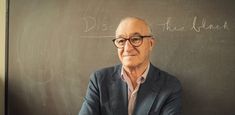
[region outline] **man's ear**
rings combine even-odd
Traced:
[[[155,38],[151,38],[150,41],[150,50],[151,52],[153,48],[156,44],[156,39]]]

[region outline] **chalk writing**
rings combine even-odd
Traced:
[[[85,23],[85,28],[84,32],[88,32],[95,28],[96,24],[96,19],[93,17],[89,17],[91,16],[87,17],[84,17],[83,19]]]
[[[85,27],[84,32],[88,32],[96,30],[97,32],[97,30],[100,31],[107,31],[112,29],[112,26],[107,24],[108,23],[103,23],[99,24],[96,18],[91,16],[87,16],[89,17],[83,17],[83,21],[85,22]]]
[[[224,29],[225,30],[229,30],[227,21],[224,21],[223,25],[213,24],[207,24],[207,20],[204,18],[202,19],[201,24],[197,25],[197,17],[195,16],[193,20],[193,22],[191,30],[194,30],[196,32],[200,32],[202,29],[207,30],[220,30]]]
[[[161,26],[162,26],[162,30],[165,31],[172,31],[170,32],[177,31],[184,31],[185,27],[183,26],[179,27],[173,26],[171,24],[171,17],[168,17],[165,23],[161,24],[157,24]]]
[[[192,23],[191,28],[187,28],[185,25],[184,27],[182,23],[181,25],[183,26],[173,26],[172,22],[172,18],[170,17],[168,17],[164,23],[158,24],[157,25],[161,27],[163,32],[166,31],[174,32],[175,31],[182,31],[191,30],[195,32],[200,32],[202,30],[207,30],[205,31],[214,30],[229,30],[228,23],[227,21],[224,21],[223,24],[219,25],[220,24],[214,24],[208,23],[206,19],[204,18],[202,18],[201,24],[199,20],[198,22],[198,18],[199,17],[195,16],[192,21]]]
[[[201,20],[196,16],[192,17],[194,18],[190,18],[193,20],[190,20],[184,23],[178,23],[174,21],[172,17],[167,17],[165,21],[163,19],[163,23],[160,23],[156,24],[161,31],[164,32],[179,32],[192,31],[198,33],[202,31],[211,31],[216,32],[220,30],[224,30],[228,31],[229,29],[229,25],[227,21],[223,21],[221,24],[213,23],[208,23],[210,22],[205,19],[207,18],[202,17]],[[86,33],[90,32],[91,33],[95,31],[103,32],[108,31],[115,31],[113,27],[114,27],[113,25],[109,24],[108,24],[106,20],[108,20],[107,18],[97,19],[96,17],[88,16],[87,17],[83,17],[83,22],[84,20],[85,27],[83,32]],[[109,35],[98,35],[100,36],[92,35],[88,35],[86,34],[79,37],[88,38],[108,38],[113,37],[115,36]]]

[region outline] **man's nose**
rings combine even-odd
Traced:
[[[131,44],[129,40],[127,40],[124,46],[124,50],[126,51],[130,51],[134,49],[133,45]]]

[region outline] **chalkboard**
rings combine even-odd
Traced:
[[[7,115],[76,115],[79,111],[85,94],[90,73],[101,68],[114,65],[120,63],[118,59],[116,49],[111,40],[114,38],[116,28],[120,20],[127,16],[136,16],[144,19],[149,23],[158,42],[151,56],[151,62],[160,69],[164,70],[177,77],[181,82],[183,86],[183,115],[235,115],[235,60],[235,2],[231,0],[143,0],[10,0],[9,17],[9,56],[7,92]]]

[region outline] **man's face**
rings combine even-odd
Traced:
[[[129,41],[126,41],[126,42],[123,48],[118,48],[118,54],[119,58],[123,65],[123,66],[130,67],[136,67],[147,64],[149,61],[149,56],[151,51],[153,47],[154,40],[153,39],[149,37],[150,38],[143,38],[143,42],[139,47],[135,47],[132,45],[131,45]],[[147,25],[142,21],[133,19],[127,19],[129,20],[122,21],[119,25],[116,31],[116,37],[122,37],[128,39],[132,36],[140,35],[141,36],[146,36],[150,35]]]

